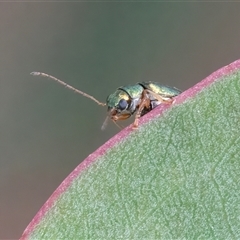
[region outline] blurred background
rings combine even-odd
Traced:
[[[86,2],[73,3],[55,2],[50,3],[39,2],[25,3],[16,1],[15,3],[0,3],[0,238],[19,238],[27,225],[52,193],[74,168],[89,155],[120,130],[111,122],[105,131],[100,130],[106,115],[106,109],[48,79],[28,75],[33,71],[41,71],[51,74],[88,93],[102,101],[119,86],[144,81],[153,80],[185,90],[203,79],[216,70],[240,58],[240,5],[236,3],[186,3]]]

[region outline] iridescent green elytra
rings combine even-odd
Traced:
[[[103,106],[107,105],[108,109],[109,115],[105,121],[102,128],[104,128],[106,124],[106,120],[109,118],[115,123],[119,120],[124,120],[135,114],[135,119],[133,124],[133,128],[137,128],[139,118],[147,113],[153,109],[160,104],[163,103],[172,104],[173,98],[181,93],[179,89],[162,85],[156,82],[146,82],[138,83],[134,85],[129,85],[120,87],[113,93],[109,95],[106,101],[106,104],[99,101],[92,96],[75,88],[60,80],[48,74],[39,72],[32,72],[31,74],[35,76],[40,76],[47,77],[78,93],[94,101],[99,105]]]

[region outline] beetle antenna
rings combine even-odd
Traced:
[[[106,104],[99,101],[92,96],[81,91],[64,82],[53,76],[45,73],[39,72],[31,72],[30,74],[34,76],[40,76],[49,78],[59,83],[69,89],[90,99],[97,103],[98,105],[105,106]]]
[[[101,129],[103,132],[106,128],[109,121],[109,116],[107,116],[102,125]]]

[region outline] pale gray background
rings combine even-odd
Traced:
[[[217,69],[239,58],[240,40],[240,3],[162,3],[80,2],[20,3],[0,3],[0,173],[0,238],[18,238],[29,222],[55,189],[74,168],[86,157],[120,130],[110,123],[105,133],[100,130],[106,113],[105,109],[47,79],[33,77],[28,74],[33,71],[43,71],[54,75],[103,101],[119,86],[148,80],[154,80],[185,90],[201,80]]]

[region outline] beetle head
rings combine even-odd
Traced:
[[[124,120],[128,118],[132,115],[132,113],[129,109],[129,108],[131,104],[131,100],[128,94],[124,91],[120,89],[109,95],[106,102],[108,108],[109,116],[114,122],[120,120]]]

